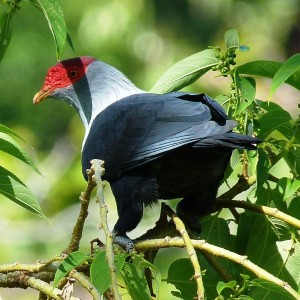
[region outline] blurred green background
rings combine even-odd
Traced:
[[[68,46],[62,58],[67,58],[80,55],[90,55],[113,65],[125,73],[137,86],[148,91],[166,69],[180,59],[213,45],[223,46],[223,36],[225,31],[235,27],[239,32],[241,43],[250,47],[250,51],[239,55],[238,63],[260,59],[283,60],[300,50],[300,2],[296,0],[255,0],[251,1],[221,0],[98,0],[83,1],[65,0],[61,2],[67,26],[75,48],[75,53]],[[0,222],[1,245],[0,250],[0,263],[31,262],[58,254],[67,246],[74,221],[77,216],[80,192],[86,187],[81,174],[80,159],[81,142],[84,132],[79,118],[71,108],[54,100],[48,100],[37,106],[32,105],[32,97],[41,87],[48,68],[56,63],[55,48],[50,31],[42,14],[26,1],[21,1],[21,9],[14,18],[12,39],[0,67],[0,123],[12,128],[32,145],[34,149],[24,145],[37,161],[43,177],[35,173],[31,169],[20,162],[0,153],[0,164],[12,170],[30,187],[37,197],[52,226],[40,218],[26,211],[5,198],[0,198],[1,217]],[[209,73],[188,89],[197,92],[205,92],[213,97],[228,92],[228,82]],[[89,251],[89,240],[98,236],[98,206],[92,202],[83,240],[80,250]],[[285,85],[274,96],[272,100],[279,102],[295,116],[300,93]],[[156,221],[159,211],[159,206],[151,210],[147,210],[141,226],[131,236],[137,236]],[[0,289],[0,295],[5,299],[35,299],[36,293]],[[267,99],[270,83],[268,79],[259,79],[257,99]],[[109,216],[112,227],[116,219],[115,204],[108,194]],[[180,255],[181,251],[177,250],[171,255],[165,256],[163,250],[156,262],[168,264],[174,255]],[[1,2],[0,11],[6,7]],[[166,285],[166,289],[173,288]]]

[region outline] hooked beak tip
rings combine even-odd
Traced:
[[[43,91],[41,90],[39,91],[34,95],[33,100],[33,104],[37,104],[39,103],[46,98],[47,98],[51,91],[49,90]]]

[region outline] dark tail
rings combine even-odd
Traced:
[[[263,140],[250,136],[242,134],[232,132],[228,132],[220,135],[218,135],[211,137],[206,138],[194,144],[193,147],[198,148],[222,147],[237,149],[244,149],[255,150],[257,145],[258,144],[263,142]]]

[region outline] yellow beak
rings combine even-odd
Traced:
[[[48,97],[48,96],[51,92],[51,90],[44,90],[46,91],[41,90],[39,91],[34,95],[33,100],[33,104],[37,104],[41,102],[43,100]]]

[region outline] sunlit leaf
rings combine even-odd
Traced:
[[[59,60],[61,58],[65,45],[67,37],[67,33],[66,26],[62,9],[59,0],[28,0],[42,12],[45,17],[47,21],[55,42],[57,59]]]
[[[257,76],[261,76],[269,78],[273,78],[278,70],[282,67],[283,63],[276,61],[272,61],[258,60],[256,61],[251,61],[247,63],[237,67],[237,69],[240,74]],[[286,83],[294,87],[299,90],[300,90],[300,70],[296,70],[288,79],[287,77]]]
[[[225,42],[226,47],[229,48],[238,48],[239,46],[239,38],[238,33],[236,29],[231,29],[227,31],[226,31],[224,36]]]
[[[256,90],[256,84],[254,79],[250,77],[242,77],[240,78],[242,94],[242,99],[237,109],[236,114],[238,114],[246,110],[253,102],[255,98]]]
[[[160,93],[165,93],[173,91],[177,91],[184,87],[189,85],[194,82],[209,70],[210,70],[212,66],[217,65],[218,61],[215,56],[214,51],[210,49],[207,49],[192,55],[178,62],[168,69],[156,83],[151,90],[151,92]]]
[[[0,132],[0,151],[2,151],[7,153],[19,159],[27,164],[33,168],[36,172],[40,174],[40,173],[34,161],[24,149],[13,139],[8,135],[4,133]]]
[[[76,267],[82,264],[88,257],[85,253],[78,251],[72,253],[62,261],[57,270],[55,274],[53,285],[56,286],[59,281],[64,277],[68,275],[70,271],[71,271]]]
[[[47,220],[46,216],[44,214],[41,209],[39,204],[36,199],[32,193],[24,183],[12,173],[4,168],[0,166],[0,193],[9,199],[13,201],[24,208],[28,210],[38,214]]]
[[[12,16],[10,12],[5,12],[0,15],[0,63],[8,46],[11,39],[12,34],[11,25]]]
[[[285,177],[281,178],[280,178],[279,182],[278,182],[276,187],[278,191],[282,196],[282,201],[284,201],[291,197],[295,193],[299,190],[300,186],[300,181],[296,179],[292,179]]]
[[[299,70],[300,64],[300,54],[296,54],[291,57],[285,62],[283,64],[275,74],[271,84],[270,93],[270,98],[273,94],[282,83],[286,82],[289,77],[294,73]]]

